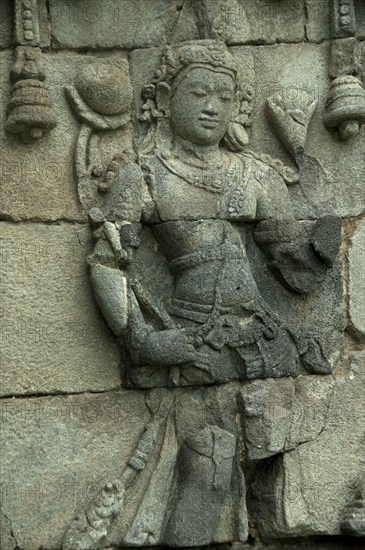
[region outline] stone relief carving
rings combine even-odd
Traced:
[[[317,106],[318,100],[310,94],[304,90],[292,88],[283,90],[268,98],[269,116],[277,130],[279,137],[294,159],[303,154],[309,125]]]
[[[98,548],[107,543],[128,546],[197,546],[247,539],[247,515],[241,457],[241,426],[236,423],[238,382],[257,379],[295,377],[305,373],[330,374],[334,367],[325,354],[320,338],[299,326],[288,326],[262,295],[254,277],[246,243],[250,236],[277,279],[290,292],[305,297],[321,285],[336,258],[340,240],[340,220],[329,216],[307,225],[295,220],[286,184],[296,182],[301,175],[271,157],[247,150],[253,89],[246,86],[235,60],[221,41],[202,40],[165,47],[155,78],[142,89],[143,103],[139,120],[145,128],[138,145],[138,162],[115,161],[98,172],[106,180],[104,201],[90,210],[89,219],[94,232],[95,248],[89,260],[93,290],[99,306],[125,352],[125,386],[149,390],[151,418],[119,480],[105,483],[100,495],[76,515],[64,539],[64,550]],[[130,119],[130,93],[126,76],[104,65],[87,67],[75,87],[66,90],[71,103],[82,123],[76,156],[79,198],[86,207],[90,206],[91,167],[85,161],[91,129],[116,128]],[[303,153],[307,130],[317,102],[307,92],[292,89],[284,96],[279,94],[269,99],[269,112],[283,143],[297,161]],[[154,277],[165,279],[169,292],[153,293],[135,264],[145,238],[161,259],[161,269]],[[118,103],[108,90],[115,77],[127,90]],[[110,72],[110,81],[94,76]],[[99,85],[105,92],[105,102],[99,99]]]
[[[361,537],[365,536],[365,475],[360,481],[354,493],[353,499],[345,511],[341,527],[343,533],[355,536]]]
[[[356,21],[354,4],[353,0],[333,0],[332,11],[332,25],[333,39],[331,47],[331,53],[330,74],[333,79],[330,87],[325,107],[324,122],[328,128],[338,130],[341,140],[345,141],[357,135],[361,126],[365,121],[365,91],[359,77],[361,70],[358,61],[358,46],[355,38],[356,28]]]
[[[81,204],[87,211],[96,204],[97,192],[104,194],[108,189],[107,182],[111,180],[112,172],[106,174],[101,161],[90,163],[90,143],[94,133],[115,130],[124,126],[130,121],[131,115],[130,106],[132,98],[132,90],[129,79],[129,75],[111,63],[94,62],[82,69],[74,86],[65,86],[65,93],[74,112],[81,124],[75,150],[75,172],[78,196]],[[95,182],[94,186],[89,183]]]
[[[356,26],[354,0],[332,0],[332,11],[333,9],[332,22],[333,34],[334,38],[341,38],[349,36],[353,36],[355,34]]]
[[[12,96],[8,105],[5,128],[8,133],[20,136],[24,141],[29,142],[39,139],[57,125],[57,121],[53,111],[45,81],[45,75],[41,67],[40,32],[39,28],[37,0],[15,0],[14,5],[15,14],[14,33],[17,46],[15,53],[15,62],[11,74],[11,79],[13,83]]]

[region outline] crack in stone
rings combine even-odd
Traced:
[[[305,18],[304,27],[304,32],[305,40],[308,42],[310,42],[308,35],[309,15],[309,7],[307,1],[308,0],[303,0],[304,18]]]
[[[177,13],[178,11],[178,15],[176,20],[171,31],[168,34],[169,39],[168,42],[170,42],[173,38],[180,21],[181,15],[183,13],[186,1],[187,0],[182,0],[182,4],[181,2],[175,2],[176,8]],[[177,5],[179,5],[179,7],[177,10]]]
[[[117,393],[121,391],[125,392],[128,391],[133,391],[133,389],[121,387],[122,386],[114,386],[116,387],[104,390],[92,390],[90,389],[82,391],[77,392],[63,391],[46,393],[12,394],[8,394],[0,396],[0,402],[7,399],[18,400],[52,397],[83,396],[93,394],[97,395],[101,395],[109,393]]]
[[[329,415],[329,413],[333,398],[336,387],[336,383],[334,383],[331,389],[331,392],[328,401],[325,414],[324,417],[323,425],[318,433],[314,436],[313,437],[301,442],[293,448],[292,449],[284,450],[282,454],[291,453],[298,450],[300,447],[308,443],[310,443],[317,440],[322,434],[326,428]]]
[[[3,517],[8,522],[10,531],[10,537],[12,538],[15,545],[13,550],[21,550],[17,542],[17,540],[14,531],[11,518],[1,509],[1,502],[0,504],[0,513]]]

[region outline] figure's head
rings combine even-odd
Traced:
[[[167,46],[163,54],[160,67],[155,76],[154,84],[157,111],[161,116],[169,118],[172,132],[193,143],[205,145],[217,145],[223,138],[229,149],[240,150],[249,141],[243,126],[247,124],[249,112],[248,103],[251,98],[250,91],[245,95],[240,85],[237,65],[223,42],[211,40],[187,42],[177,46]],[[150,93],[150,84],[147,89]]]
[[[235,98],[235,82],[231,74],[227,71],[200,66],[193,66],[183,70],[175,81],[170,93],[170,120],[173,130],[176,134],[193,143],[204,145],[214,145],[219,143],[227,132],[231,117]]]

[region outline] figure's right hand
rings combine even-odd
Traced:
[[[140,350],[140,359],[149,363],[164,366],[180,365],[186,363],[191,363],[194,359],[195,349],[187,336],[182,329],[168,329],[170,330],[154,331],[149,333],[143,344],[143,350]]]

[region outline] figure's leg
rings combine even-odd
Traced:
[[[178,481],[175,502],[176,503],[165,532],[164,543],[170,546],[201,546],[210,544],[213,539],[219,519],[223,502],[231,486],[233,460],[236,452],[236,437],[229,432],[216,426],[207,426],[194,436],[187,439],[180,450],[178,461]]]

